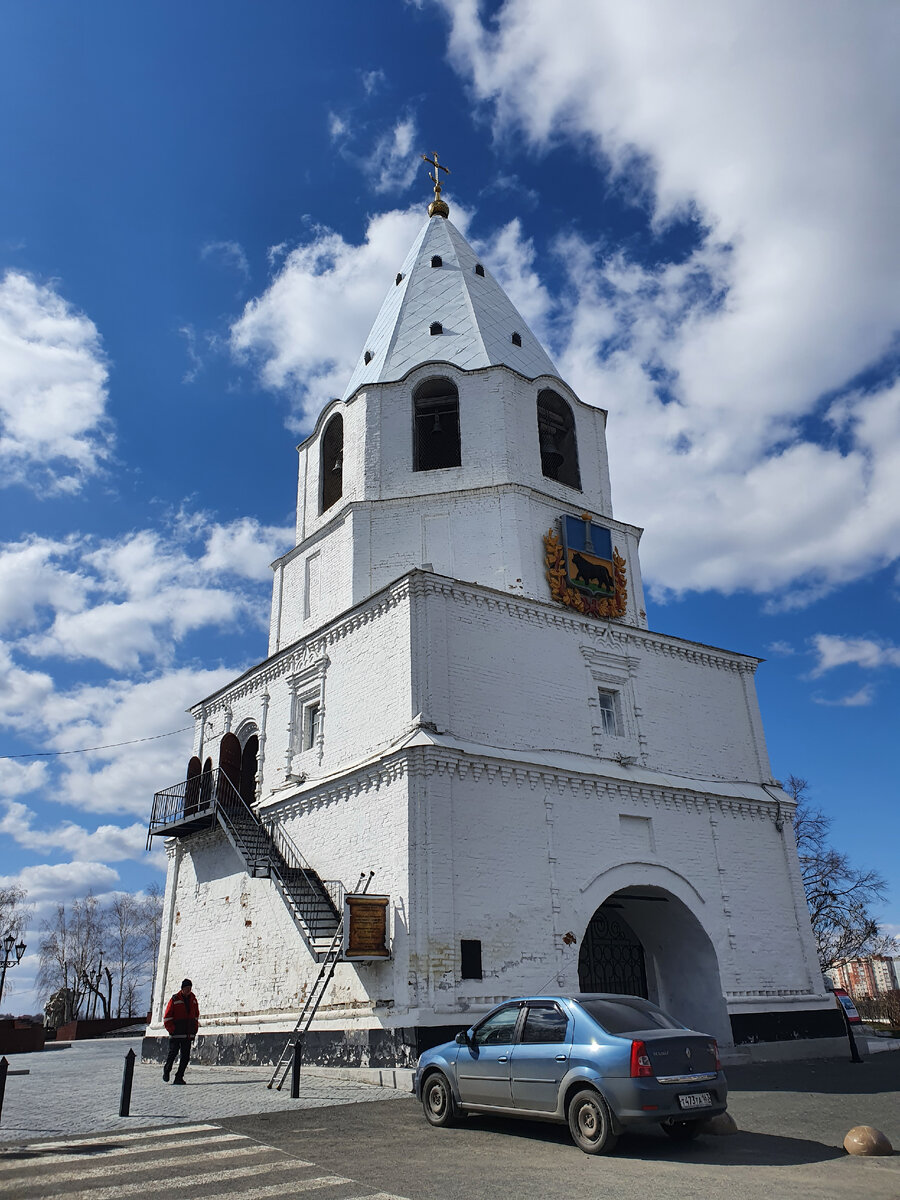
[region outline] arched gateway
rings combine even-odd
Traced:
[[[731,1033],[715,949],[699,920],[677,896],[659,887],[634,887],[615,892],[598,907],[588,923],[580,947],[578,967],[579,988],[583,991],[601,991],[642,995],[661,1006],[687,1025],[731,1042]]]

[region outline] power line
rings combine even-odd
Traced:
[[[0,755],[0,760],[39,757],[59,756],[83,753],[121,747],[164,738],[192,729],[194,726],[186,726],[174,731],[112,744],[62,751],[35,752],[22,754]]]

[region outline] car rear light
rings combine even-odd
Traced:
[[[715,1060],[715,1070],[718,1072],[723,1068],[719,1056],[717,1042],[714,1040],[709,1043],[709,1049]]]
[[[631,1077],[652,1077],[653,1073],[645,1043],[639,1040],[632,1040],[630,1071]]]

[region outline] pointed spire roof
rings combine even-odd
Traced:
[[[480,260],[470,245],[450,221],[438,212],[425,223],[401,268],[396,285],[389,290],[344,393],[345,400],[366,384],[398,381],[414,367],[430,361],[446,361],[468,370],[504,364],[530,379],[547,374],[560,378],[552,361],[494,277],[484,267],[484,275],[475,272]],[[436,321],[444,331],[433,336],[430,329]],[[431,266],[435,256],[441,260],[441,266]],[[515,333],[522,344],[513,343]]]

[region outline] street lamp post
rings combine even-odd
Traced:
[[[11,932],[2,940],[3,959],[0,965],[0,1001],[1,1003],[5,982],[6,970],[18,965],[27,947],[22,939],[15,946],[15,935]]]

